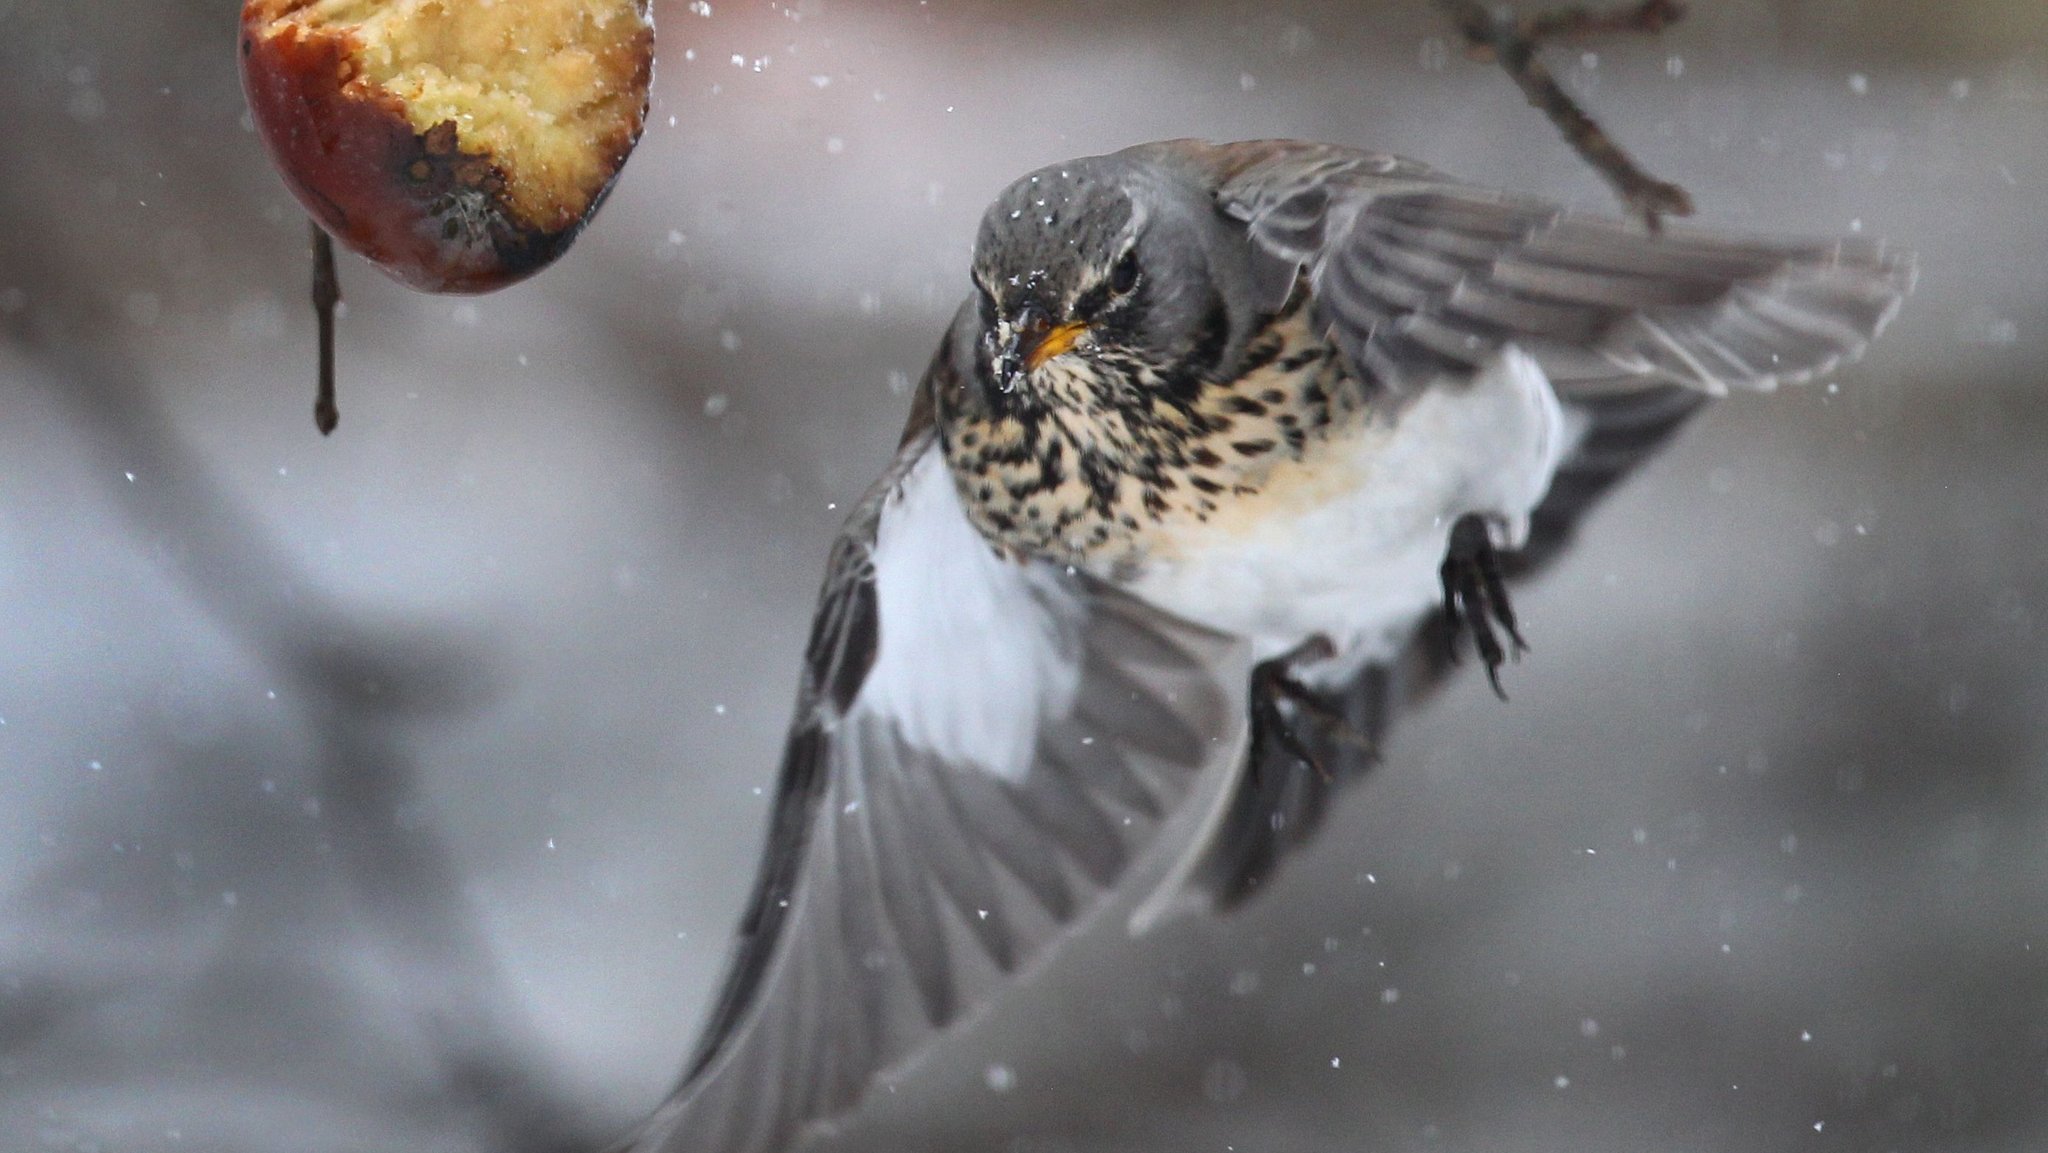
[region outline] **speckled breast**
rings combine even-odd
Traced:
[[[1304,297],[1298,297],[1248,344],[1234,378],[1174,382],[1145,363],[1107,351],[1065,353],[1041,366],[1021,394],[983,414],[940,413],[941,442],[970,520],[995,545],[1018,555],[1045,558],[1120,581],[1135,577],[1150,559],[1202,525],[1229,517],[1233,503],[1259,494],[1279,470],[1293,471],[1332,438],[1349,433],[1367,418],[1365,395],[1338,350],[1315,330]]]

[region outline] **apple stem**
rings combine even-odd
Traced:
[[[331,236],[316,223],[312,223],[313,277],[312,299],[318,322],[318,387],[314,411],[316,426],[323,435],[331,434],[337,426],[339,417],[335,386],[335,313],[341,298]]]

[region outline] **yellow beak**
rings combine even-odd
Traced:
[[[1034,371],[1048,360],[1070,350],[1082,335],[1088,331],[1088,325],[1080,322],[1068,322],[1051,328],[1025,351],[1023,360],[1026,371]]]

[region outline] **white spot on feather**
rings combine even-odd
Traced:
[[[882,512],[874,553],[880,632],[878,653],[847,720],[870,717],[891,722],[904,739],[951,761],[968,763],[1007,779],[1020,779],[1031,766],[1041,718],[1064,715],[1072,705],[1079,679],[1081,607],[1067,587],[1044,566],[1018,564],[998,557],[965,517],[951,474],[935,447],[915,464]]]

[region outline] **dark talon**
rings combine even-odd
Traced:
[[[1445,635],[1445,654],[1448,661],[1454,665],[1460,662],[1459,638],[1464,626],[1463,617],[1459,607],[1460,587],[1458,581],[1458,574],[1448,554],[1440,569],[1440,580],[1443,606],[1449,627]]]
[[[1452,527],[1446,556],[1440,570],[1446,616],[1451,627],[1447,636],[1453,662],[1457,659],[1458,634],[1467,633],[1484,664],[1491,688],[1503,700],[1507,699],[1499,678],[1499,668],[1510,658],[1528,650],[1506,589],[1499,561],[1485,520],[1477,514],[1465,514]],[[1494,626],[1504,629],[1513,646],[1511,654],[1502,644]]]
[[[1518,622],[1506,589],[1498,554],[1487,538],[1485,545],[1477,557],[1479,573],[1488,602],[1492,608],[1494,617],[1505,630],[1512,641],[1515,654],[1526,652],[1528,647],[1518,628]]]
[[[1326,782],[1334,781],[1333,774],[1297,730],[1296,725],[1279,707],[1283,699],[1293,706],[1297,717],[1312,719],[1333,739],[1361,750],[1369,756],[1377,753],[1370,738],[1357,731],[1337,709],[1291,675],[1290,668],[1297,659],[1313,660],[1329,654],[1327,641],[1313,643],[1290,655],[1265,662],[1253,670],[1252,695],[1255,749],[1265,734],[1269,732],[1287,754],[1314,770]]]

